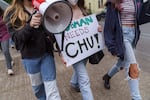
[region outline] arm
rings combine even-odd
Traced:
[[[17,29],[17,26],[21,25],[20,24],[20,22],[18,18],[15,23],[16,26],[13,26],[11,22],[10,23],[11,19],[10,21],[10,16],[12,15],[13,11],[12,11],[9,13],[8,14],[5,18],[5,22],[8,24],[6,24],[9,32],[11,36],[13,41],[15,42],[16,48],[18,50],[22,49],[25,42],[26,42],[30,39],[32,38],[32,34],[35,33],[33,34],[37,33],[34,31],[36,31],[32,26],[31,28],[30,23],[26,23],[24,27],[20,29]]]
[[[41,22],[41,17],[42,15],[38,13],[32,15],[29,21],[25,23],[24,27],[20,28],[22,29],[16,29],[20,26],[18,25],[22,25],[19,23],[21,23],[19,19],[16,19],[14,27],[11,22],[10,24],[10,16],[12,15],[13,11],[9,13],[6,17],[6,21],[8,22],[7,27],[8,25],[8,29],[11,35],[13,40],[17,39],[18,40],[25,42],[29,40],[30,39],[31,39],[33,33],[37,33],[36,29],[33,27],[38,26],[40,26]]]

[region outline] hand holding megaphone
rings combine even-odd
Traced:
[[[70,5],[64,0],[32,0],[32,3],[33,5],[42,15],[41,21],[45,29],[51,33],[60,33],[64,31],[68,26],[71,22],[72,18],[72,10]],[[35,25],[42,24],[38,22],[33,19],[33,24],[31,21],[31,25]],[[39,16],[34,16],[37,17]]]
[[[34,11],[31,17],[30,24],[31,27],[38,28],[41,24],[41,20],[42,16],[38,11]]]

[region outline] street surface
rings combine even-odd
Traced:
[[[140,27],[141,29],[141,36],[136,49],[136,54],[137,58],[142,70],[146,72],[150,73],[150,23],[146,24],[145,24]]]

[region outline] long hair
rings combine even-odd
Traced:
[[[4,21],[8,22],[9,20],[9,24],[10,22],[12,24],[13,28],[18,29],[19,29],[23,28],[29,16],[24,10],[24,6],[23,1],[25,0],[13,0],[8,8],[5,10],[3,20],[4,18]],[[11,19],[7,20],[6,19],[10,14],[10,18]],[[19,25],[15,23],[19,20],[20,21]]]

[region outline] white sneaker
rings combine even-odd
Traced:
[[[14,75],[14,73],[12,69],[8,69],[8,75]]]

